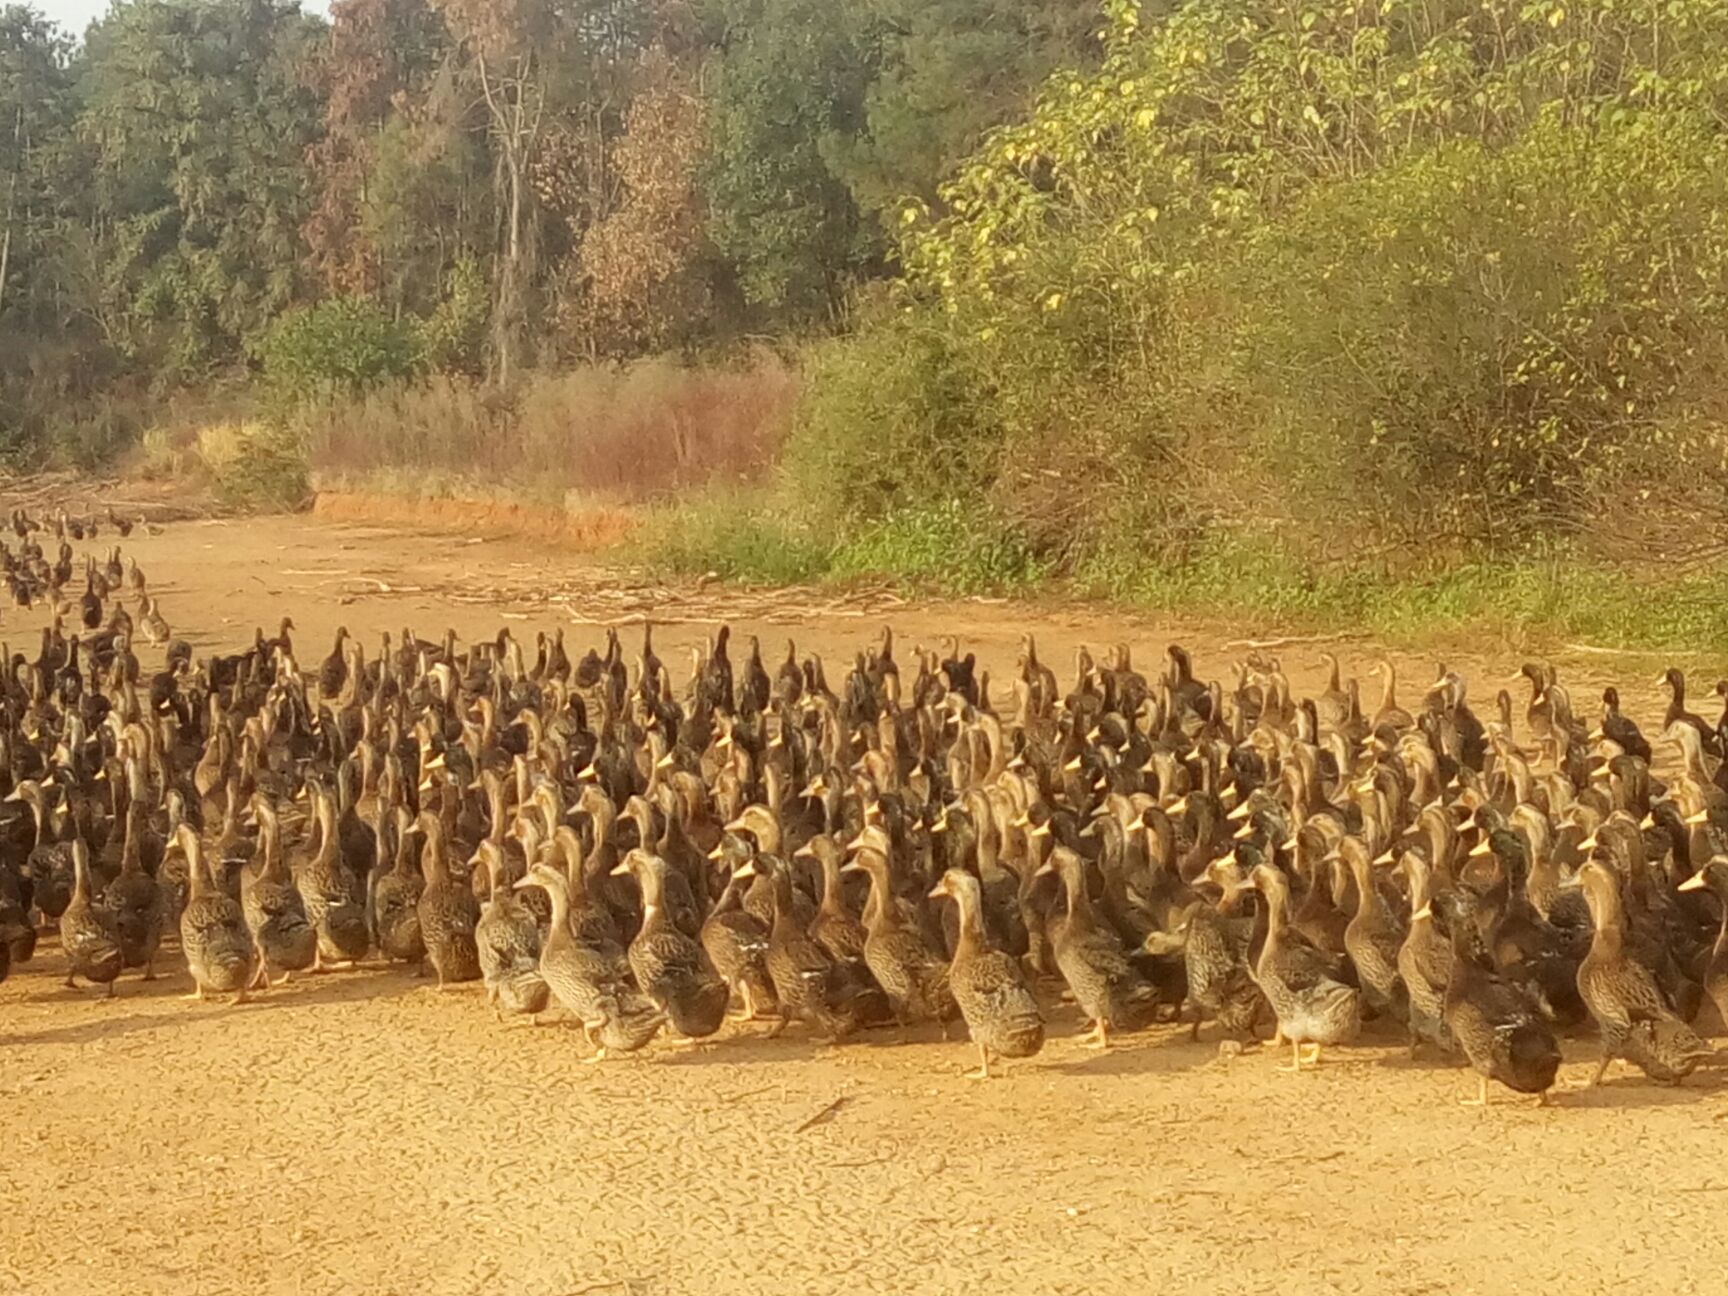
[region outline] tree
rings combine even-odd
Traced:
[[[643,57],[640,78],[612,156],[619,187],[615,205],[582,231],[566,271],[578,280],[561,301],[564,328],[587,355],[629,353],[662,348],[676,333],[690,334],[707,308],[698,269],[705,245],[698,169],[705,140],[705,112],[695,70],[657,45]]]
[[[1029,109],[1036,88],[1057,68],[1087,69],[1097,64],[1102,46],[1096,32],[1102,20],[1096,0],[889,0],[882,8],[881,69],[865,95],[865,128],[842,157],[842,171],[856,201],[866,210],[893,218],[902,199],[911,196],[933,201],[938,186],[975,148],[989,129],[1020,117]]]
[[[377,293],[387,276],[380,249],[365,219],[381,135],[397,117],[411,114],[410,106],[423,100],[450,50],[448,33],[427,0],[337,0],[331,9],[332,26],[330,44],[307,70],[308,82],[324,104],[324,131],[307,156],[317,200],[303,228],[310,270],[334,293]]]
[[[33,10],[16,4],[0,9],[0,320],[18,297],[29,297],[29,284],[20,295],[10,293],[16,277],[30,274],[48,239],[51,220],[62,197],[54,185],[48,159],[61,144],[71,116],[71,83],[68,68],[70,46],[65,36]]]
[[[500,168],[499,209],[502,219],[494,316],[494,359],[496,379],[503,385],[511,380],[525,322],[528,232],[529,173],[540,144],[546,103],[539,58],[554,12],[536,0],[438,0],[443,14],[467,47],[490,119],[492,137]]]
[[[878,25],[859,5],[822,0],[714,0],[709,14],[719,52],[710,101],[711,126],[704,180],[712,241],[735,264],[747,301],[786,322],[840,318],[852,278],[878,267],[883,246],[879,231],[863,217],[837,166],[865,126],[867,96],[879,59]]]
[[[136,0],[116,7],[90,30],[80,75],[80,132],[93,153],[92,276],[83,307],[122,354],[174,373],[190,373],[241,355],[241,344],[294,301],[299,284],[299,234],[310,207],[305,152],[318,135],[321,108],[303,73],[324,23],[301,12],[295,0]]]

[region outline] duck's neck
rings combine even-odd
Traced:
[[[979,902],[976,896],[968,894],[959,900],[959,931],[954,960],[973,957],[986,951],[988,947],[986,942]]]

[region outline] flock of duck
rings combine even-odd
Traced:
[[[1066,692],[1027,636],[1005,694],[954,641],[900,663],[891,631],[838,672],[789,643],[776,665],[720,628],[680,682],[645,632],[633,662],[617,636],[572,660],[560,632],[526,647],[507,630],[475,644],[384,635],[375,656],[343,629],[326,657],[304,669],[291,619],[241,652],[199,661],[167,629],[137,565],[87,557],[81,594],[64,517],[43,525],[13,514],[19,548],[0,543],[0,564],[18,602],[50,601],[56,612],[34,659],[7,651],[0,706],[0,965],[32,958],[39,928],[57,923],[68,985],[153,977],[175,941],[199,996],[263,994],[289,977],[342,965],[405,965],[448,985],[477,980],[499,1016],[557,1013],[579,1024],[593,1058],[714,1036],[731,1017],[802,1026],[834,1042],[874,1028],[965,1023],[983,1075],[1044,1047],[1046,1005],[1071,997],[1095,1047],[1161,1020],[1213,1024],[1232,1053],[1270,1033],[1300,1071],[1371,1024],[1478,1074],[1545,1101],[1560,1064],[1559,1033],[1595,1024],[1603,1072],[1616,1058],[1675,1084],[1713,1055],[1691,1024],[1706,998],[1728,1019],[1728,725],[1690,712],[1683,676],[1670,669],[1662,725],[1647,738],[1606,690],[1597,725],[1582,723],[1551,667],[1525,665],[1522,725],[1506,689],[1479,719],[1460,675],[1443,667],[1413,712],[1399,706],[1394,668],[1379,662],[1380,701],[1370,709],[1332,657],[1324,691],[1299,699],[1277,661],[1251,655],[1226,682],[1200,680],[1180,646],[1144,675],[1124,647],[1078,657]],[[167,647],[162,670],[144,673],[132,645],[139,632]]]

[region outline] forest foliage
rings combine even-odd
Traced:
[[[375,462],[388,445],[434,446],[459,463],[464,435],[529,446],[564,489],[600,433],[542,411],[619,408],[611,392],[668,392],[681,428],[702,382],[556,388],[560,374],[593,365],[726,363],[771,346],[800,370],[795,413],[778,363],[756,408],[789,425],[785,439],[733,423],[707,442],[778,462],[715,465],[727,492],[698,529],[710,556],[737,540],[739,570],[895,571],[980,589],[1065,573],[1087,589],[1220,595],[1250,579],[1292,605],[1338,598],[1347,574],[1409,575],[1478,563],[1655,560],[1697,570],[1728,556],[1728,8],[1718,0],[375,0],[335,0],[328,21],[287,0],[121,0],[86,33],[62,33],[25,5],[0,7],[0,454],[91,463],[132,437],[166,393],[242,386],[280,406],[356,402],[358,428],[403,410],[415,429],[368,447],[339,437],[345,461]],[[702,476],[683,454],[676,489]]]

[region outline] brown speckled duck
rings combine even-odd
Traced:
[[[700,931],[700,939],[717,971],[741,1000],[741,1020],[778,1019],[777,1001],[766,963],[770,928],[741,906],[743,879],[730,875]]]
[[[532,912],[515,895],[507,878],[502,849],[494,840],[481,841],[474,860],[488,879],[490,896],[474,930],[477,955],[488,1001],[500,1014],[533,1015],[546,1009],[550,992],[538,969],[543,939]]]
[[[182,949],[195,983],[193,998],[201,1000],[212,994],[234,994],[236,1003],[244,1002],[246,989],[253,977],[256,952],[240,903],[212,884],[202,858],[202,847],[197,832],[189,825],[180,826],[175,840],[187,862],[189,883],[188,898],[180,919]]]
[[[720,976],[702,945],[676,927],[666,906],[666,879],[669,867],[663,858],[639,848],[629,851],[613,873],[635,877],[642,891],[643,922],[628,950],[629,965],[643,994],[665,1015],[672,1030],[685,1039],[698,1039],[713,1035],[724,1022],[729,999],[729,986]]]
[[[1045,1028],[1038,1004],[1016,959],[990,947],[983,926],[981,885],[975,876],[957,869],[948,870],[929,894],[931,898],[951,898],[960,911],[959,939],[949,971],[949,986],[979,1054],[980,1066],[970,1077],[988,1080],[992,1058],[1024,1058],[1036,1055],[1043,1047]]]
[[[1599,1083],[1612,1060],[1623,1057],[1660,1083],[1678,1084],[1714,1052],[1679,1016],[1650,971],[1630,956],[1626,948],[1625,914],[1618,875],[1601,861],[1591,860],[1579,870],[1576,880],[1584,889],[1596,929],[1591,948],[1577,969],[1578,989],[1601,1033],[1602,1054],[1589,1085]]]
[[[1067,899],[1067,912],[1054,927],[1053,946],[1056,965],[1092,1027],[1083,1044],[1108,1049],[1110,1030],[1139,1030],[1150,1023],[1159,1000],[1155,987],[1133,966],[1117,934],[1100,923],[1087,892],[1082,860],[1071,849],[1057,845],[1041,871],[1056,873],[1061,879]]]
[[[1250,879],[1268,906],[1268,933],[1255,968],[1255,978],[1274,1010],[1282,1037],[1293,1046],[1293,1072],[1319,1062],[1323,1046],[1351,1042],[1361,1030],[1361,991],[1341,980],[1337,962],[1301,939],[1288,925],[1289,891],[1285,876],[1271,865],[1261,864],[1254,869]],[[1313,1052],[1305,1059],[1301,1045],[1312,1044]]]
[[[888,996],[897,1020],[904,1026],[910,1022],[934,1020],[941,1024],[946,1039],[947,1023],[960,1015],[948,982],[948,966],[919,929],[903,920],[893,893],[888,836],[872,826],[854,844],[859,853],[844,869],[864,873],[872,885],[865,918],[866,937],[863,952],[867,967]]]
[[[548,893],[553,916],[541,952],[540,973],[560,1006],[576,1018],[586,1038],[597,1047],[589,1061],[598,1062],[615,1052],[634,1052],[648,1045],[666,1018],[632,982],[629,968],[614,944],[604,950],[578,938],[571,925],[568,878],[563,870],[537,860],[515,885],[518,889],[537,885]]]
[[[419,824],[425,839],[422,855],[423,890],[416,905],[422,939],[437,977],[437,989],[442,990],[453,984],[477,980],[481,974],[475,934],[480,909],[469,882],[453,876],[448,862],[444,822],[438,815],[427,810],[420,815]]]
[[[286,982],[293,972],[309,969],[317,957],[317,935],[307,915],[304,902],[287,869],[280,847],[280,830],[276,812],[268,797],[254,794],[250,807],[259,827],[258,845],[260,860],[242,875],[241,905],[259,956],[253,986],[265,987]],[[280,981],[271,979],[271,968],[281,970]]]
[[[124,965],[121,945],[113,914],[93,896],[88,849],[82,839],[73,840],[71,848],[74,866],[74,885],[71,897],[59,919],[61,942],[67,957],[68,967],[65,986],[75,989],[77,977],[107,987],[107,996],[114,996],[116,982]]]

